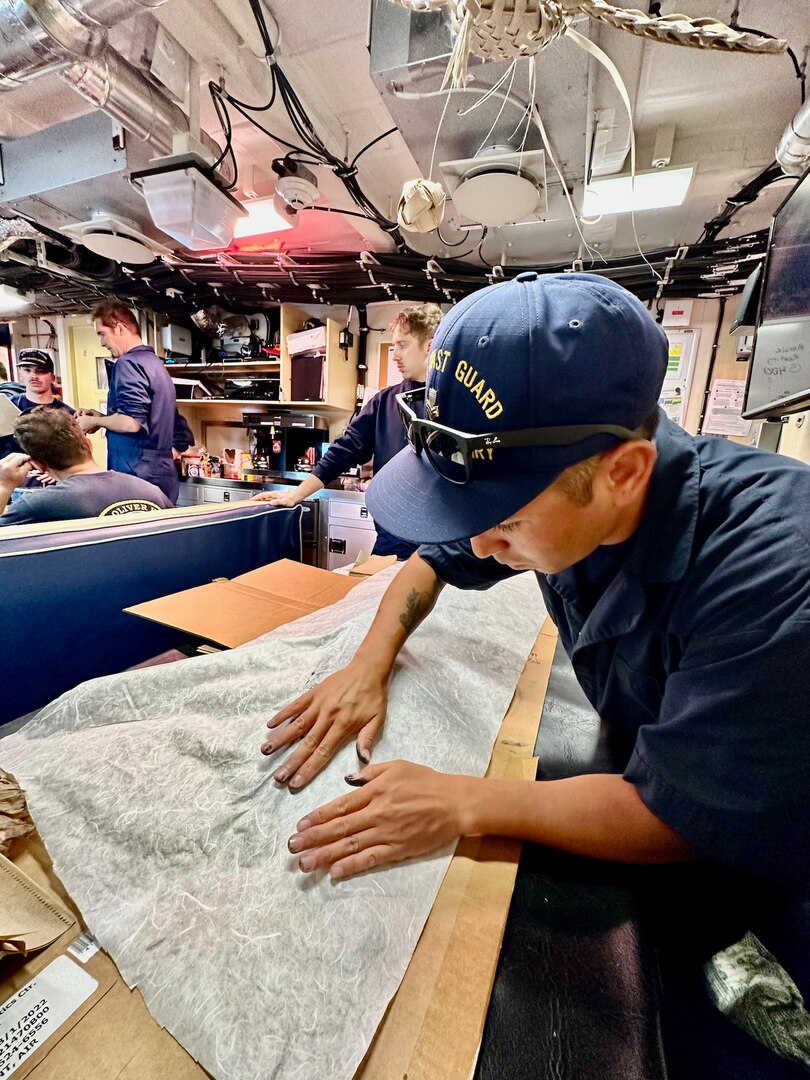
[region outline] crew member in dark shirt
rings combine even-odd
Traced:
[[[366,404],[341,437],[334,441],[306,480],[292,492],[263,492],[253,498],[259,501],[268,501],[280,506],[294,506],[327,485],[350,468],[368,462],[373,457],[375,473],[407,445],[405,428],[396,403],[396,395],[423,387],[432,339],[442,317],[441,309],[436,304],[424,304],[405,309],[396,316],[389,327],[392,337],[393,359],[404,381],[380,391]],[[394,554],[401,559],[408,558],[416,549],[414,545],[391,534],[375,523],[377,539],[372,553],[382,555]]]
[[[158,486],[172,502],[176,502],[179,489],[179,480],[172,456],[176,411],[176,397],[173,383],[162,362],[150,347],[143,343],[136,317],[126,305],[113,301],[99,304],[93,313],[95,328],[101,342],[116,359],[110,378],[106,415],[92,409],[80,409],[76,416],[84,433],[91,433],[105,427],[107,433],[108,469],[135,475]]]
[[[21,413],[25,413],[39,406],[46,406],[56,409],[65,409],[71,414],[75,411],[59,397],[54,394],[55,376],[55,368],[52,356],[45,350],[32,348],[19,350],[17,361],[17,369],[24,383],[22,391],[7,395]],[[0,457],[13,453],[21,453],[21,447],[12,435],[0,437]]]
[[[0,526],[100,516],[112,516],[169,508],[172,504],[159,488],[133,475],[103,470],[94,461],[88,440],[67,411],[37,407],[17,419],[14,434],[23,449],[23,453],[13,453],[0,460]],[[46,472],[56,482],[40,490],[28,491],[8,506],[14,488],[22,486],[33,467]]]

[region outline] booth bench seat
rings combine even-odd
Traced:
[[[0,528],[0,644],[4,677],[0,694],[0,725],[39,708],[78,683],[131,667],[177,644],[177,632],[123,612],[126,607],[222,577],[231,578],[281,558],[301,560],[301,508],[275,508],[264,502],[231,506],[200,506],[131,515],[124,519],[90,519]]]

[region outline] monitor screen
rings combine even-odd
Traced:
[[[743,417],[753,419],[773,417],[810,408],[810,171],[804,176],[776,212],[772,225],[760,302],[754,346],[749,373]]]

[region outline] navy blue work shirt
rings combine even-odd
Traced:
[[[406,380],[375,394],[352,421],[344,434],[333,442],[312,471],[325,486],[352,467],[368,463],[373,457],[375,473],[407,445],[406,429],[395,400],[397,395],[423,386],[422,382]],[[394,554],[401,559],[406,559],[416,550],[417,546],[392,535],[375,523],[377,540],[373,549],[373,554],[386,555]]]
[[[656,439],[658,455],[643,518],[624,560],[598,596],[581,603],[580,586],[595,577],[587,572],[589,559],[604,559],[606,547],[563,573],[537,576],[547,606],[582,687],[606,727],[625,779],[633,784],[649,809],[704,855],[756,875],[792,883],[810,881],[810,470],[798,461],[715,438],[693,437],[663,418]],[[509,572],[491,560],[476,560],[466,542],[456,545],[421,547],[420,554],[445,581],[463,588],[482,587]]]
[[[158,486],[174,505],[179,491],[179,479],[171,454],[176,412],[176,398],[174,385],[162,362],[150,347],[142,344],[125,353],[115,361],[110,374],[107,407],[108,414],[117,413],[131,417],[142,426],[136,433],[117,433],[107,429],[108,470],[133,474]]]

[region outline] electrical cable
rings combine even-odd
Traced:
[[[801,104],[805,103],[806,75],[806,71],[802,70],[794,51],[790,46],[787,46],[785,51],[792,61],[795,70],[795,74],[800,83],[800,88]],[[731,28],[737,31],[750,34],[767,39],[776,40],[776,36],[760,30],[740,25],[736,20],[737,8],[729,21]]]
[[[453,248],[461,246],[467,242],[468,237],[464,236],[461,240],[452,243],[445,240],[441,233],[440,226],[437,226],[436,232],[440,241],[444,247]],[[485,227],[477,225],[473,227],[479,227],[485,230]]]
[[[477,243],[467,252],[454,257],[457,259],[462,259],[470,255],[474,252],[480,253],[481,248],[488,232],[488,228],[484,226],[482,235]]]
[[[213,104],[225,136],[225,144],[221,154],[211,167],[214,172],[220,166],[227,156],[230,156],[233,166],[233,177],[225,190],[232,190],[236,186],[238,179],[238,166],[232,143],[232,126],[230,117],[224,104],[217,96],[212,88],[218,85],[210,81],[209,88]]]
[[[698,240],[698,244],[714,241],[719,233],[730,223],[733,217],[741,207],[753,203],[761,192],[769,185],[781,179],[797,179],[786,176],[778,163],[773,162],[734,194],[726,199],[724,208],[712,219],[705,223],[703,232]]]
[[[355,155],[350,164],[350,168],[354,168],[358,159],[368,150],[380,141],[399,130],[398,126],[394,126],[375,138],[369,142]]]

